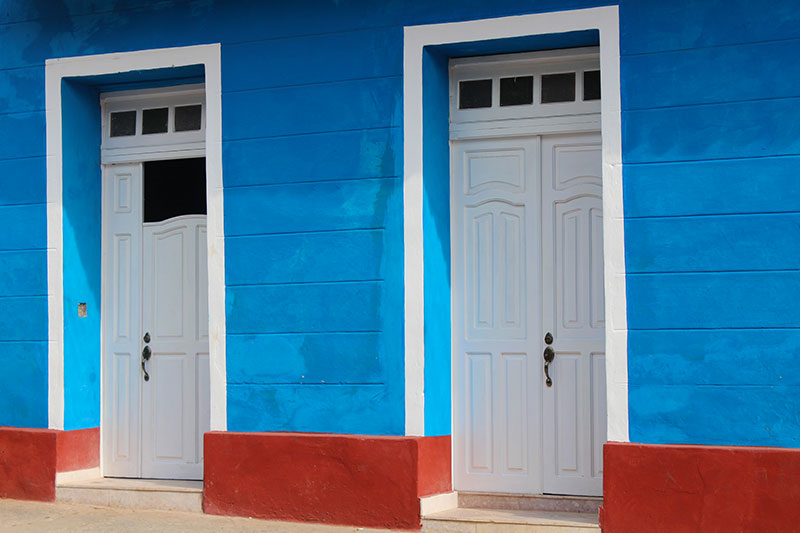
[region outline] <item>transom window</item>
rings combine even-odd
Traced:
[[[205,95],[203,85],[185,85],[176,87],[107,93],[102,94],[103,124],[102,158],[104,163],[121,162],[132,159],[143,160],[157,157],[158,152],[181,151],[185,156],[200,155],[205,137]],[[152,156],[138,157],[143,154],[153,154]]]
[[[467,124],[473,128],[484,122],[489,128],[492,121],[525,120],[540,120],[555,117],[597,115],[600,111],[600,82],[599,49],[594,47],[550,51],[452,59],[450,63],[451,77],[451,131]]]

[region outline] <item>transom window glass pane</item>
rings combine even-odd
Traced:
[[[487,108],[492,106],[492,79],[486,79],[484,80],[462,81],[459,84],[459,109],[464,109]]]
[[[584,88],[583,101],[598,100],[601,98],[600,87],[600,73],[599,69],[594,71],[587,71],[583,73],[583,80]]]
[[[142,125],[142,134],[166,133],[168,128],[168,108],[156,108],[154,109],[147,109],[143,110]]]
[[[575,100],[575,88],[576,76],[573,71],[572,73],[567,73],[542,75],[542,88],[541,103],[571,102]]]
[[[144,222],[158,222],[181,215],[198,214],[206,214],[206,185],[205,158],[193,158],[159,161],[144,162]]]
[[[500,106],[509,106],[531,104],[533,103],[533,76],[522,76],[510,78],[500,78]]]
[[[185,131],[193,131],[201,129],[201,119],[202,105],[197,105],[181,106],[175,107],[174,114],[175,114],[174,123],[174,131],[178,132]]]
[[[112,112],[110,115],[110,136],[112,137],[131,136],[136,134],[136,111],[126,111],[122,112]]]

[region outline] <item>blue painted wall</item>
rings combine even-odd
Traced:
[[[790,80],[798,78],[797,51],[800,47],[800,12],[795,1],[772,2],[755,9],[752,2],[629,2],[621,12],[621,25],[624,182],[629,335],[629,382],[630,436],[632,441],[783,446],[800,447],[800,390],[797,377],[800,363],[800,313],[798,306],[798,248],[800,241],[798,179],[800,88]]]
[[[588,0],[386,2],[311,0],[302,3],[112,0],[33,1],[7,0],[0,7],[0,224],[9,229],[0,236],[0,364],[0,425],[44,426],[47,418],[45,219],[44,62],[45,58],[215,42],[223,43],[223,169],[225,181],[229,424],[231,430],[295,430],[398,434],[403,432],[402,26],[585,7],[607,3]],[[747,0],[624,0],[620,4],[626,257],[628,275],[630,431],[632,441],[800,446],[797,370],[800,352],[798,294],[800,108],[796,54],[800,40],[800,12],[792,0],[754,6]],[[449,240],[445,182],[430,181],[425,190],[426,314],[426,433],[449,433]],[[445,124],[434,108],[447,102],[429,89],[444,86],[443,67],[446,56],[580,45],[585,35],[566,40],[523,40],[438,49],[426,62],[426,142],[425,163],[446,180]],[[97,406],[91,379],[97,367],[74,345],[65,384],[69,427],[96,424]],[[82,293],[95,291],[93,256],[76,250],[77,257],[89,259],[86,275],[73,280]],[[78,343],[94,329],[90,320],[68,324]],[[116,89],[160,82],[132,79],[117,80]],[[76,220],[75,231],[91,241],[94,231]],[[75,304],[65,295],[65,310]]]
[[[100,423],[100,391],[101,245],[101,206],[102,200],[100,156],[101,132],[97,126],[101,120],[98,90],[93,86],[64,81],[62,85],[62,141],[63,153],[62,202],[63,250],[64,390],[64,430],[98,427]],[[78,317],[78,303],[87,303],[87,317]]]

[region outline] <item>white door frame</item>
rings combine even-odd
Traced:
[[[46,110],[47,178],[48,346],[48,427],[52,429],[64,429],[63,315],[63,274],[62,173],[63,169],[61,85],[64,78],[114,74],[131,71],[170,68],[179,66],[200,65],[204,66],[206,98],[205,132],[207,191],[209,306],[211,430],[227,431],[226,355],[224,235],[221,129],[221,63],[220,44],[205,45],[50,59],[46,61],[45,76]],[[103,392],[101,387],[101,406],[103,401]]]
[[[425,436],[424,264],[423,239],[423,51],[426,46],[480,41],[588,30],[599,30],[602,77],[601,128],[603,152],[604,278],[606,321],[608,441],[628,441],[627,330],[622,179],[619,35],[619,11],[617,5],[587,9],[450,23],[405,27],[404,32],[404,267],[405,285],[405,422],[407,435]]]

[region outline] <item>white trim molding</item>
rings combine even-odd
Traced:
[[[221,49],[219,44],[202,45],[52,59],[47,60],[45,70],[47,166],[47,253],[48,277],[48,428],[64,430],[63,313],[62,141],[62,116],[61,87],[63,78],[90,76],[203,64],[205,72],[205,141],[208,208],[207,220],[208,226],[209,321],[211,430],[227,430],[226,353],[224,235],[222,166]]]
[[[628,442],[627,326],[622,175],[619,34],[619,15],[617,6],[595,8],[439,24],[406,27],[404,33],[404,259],[405,285],[405,434],[421,436],[425,434],[424,347],[423,168],[423,51],[426,46],[471,42],[598,29],[600,38],[601,100],[601,126],[603,161],[604,244],[608,428],[608,441]]]

